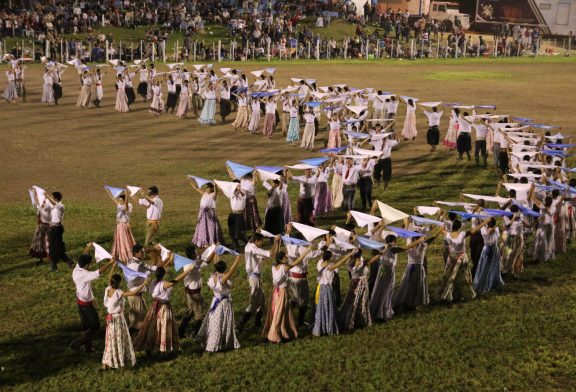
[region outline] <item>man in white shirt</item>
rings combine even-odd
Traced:
[[[180,338],[184,338],[185,336],[186,330],[193,317],[194,323],[192,327],[194,334],[197,334],[202,322],[204,315],[204,299],[201,292],[202,286],[202,278],[201,269],[205,267],[210,260],[203,260],[197,258],[196,250],[194,246],[190,245],[185,250],[186,257],[197,262],[184,278],[184,285],[187,301],[187,310],[180,324],[178,333]]]
[[[52,208],[50,211],[50,222],[48,234],[49,250],[49,255],[51,263],[51,271],[57,271],[57,262],[61,260],[66,262],[70,268],[73,268],[73,263],[66,253],[66,246],[63,240],[64,227],[62,223],[64,212],[64,206],[62,203],[62,194],[59,192],[53,192],[51,196],[46,193],[46,197],[52,204]]]
[[[245,222],[244,217],[246,202],[246,194],[241,190],[240,181],[236,179],[233,181],[239,185],[230,199],[229,198],[231,211],[228,217],[228,230],[233,242],[234,250],[238,250],[240,246],[238,241],[241,240],[245,243],[247,243],[245,232]]]
[[[138,204],[147,207],[147,227],[144,247],[148,246],[159,230],[161,217],[163,209],[163,202],[158,195],[159,191],[156,186],[152,186],[148,189],[148,193],[146,196],[141,190],[140,193],[145,198],[138,199]]]
[[[245,326],[253,314],[255,317],[255,325],[258,329],[262,324],[262,317],[265,305],[265,297],[262,287],[261,276],[264,259],[275,257],[279,247],[279,235],[275,240],[271,250],[267,251],[261,248],[263,244],[264,238],[260,233],[255,233],[251,241],[245,247],[245,266],[250,288],[250,296],[249,303],[238,325],[238,332],[243,332]]]
[[[276,235],[284,232],[285,228],[285,219],[283,211],[282,198],[283,198],[282,189],[284,185],[279,179],[274,179],[271,185],[267,180],[262,184],[268,191],[268,196],[266,212],[264,224],[264,230]]]
[[[360,189],[360,193],[362,205],[362,211],[366,210],[367,204],[369,209],[372,204],[372,195],[373,173],[375,165],[374,159],[368,157],[363,159],[362,163],[358,167],[359,180],[358,184]]]
[[[387,190],[388,185],[391,180],[392,176],[392,168],[391,153],[393,148],[398,145],[398,141],[394,139],[394,134],[392,134],[388,136],[388,138],[383,140],[380,149],[383,152],[379,159],[374,168],[374,179],[379,183],[381,187],[383,186],[384,190]]]
[[[313,226],[315,225],[315,220],[313,215],[314,211],[314,199],[316,191],[316,187],[318,180],[317,176],[312,176],[312,169],[305,169],[305,176],[298,176],[294,177],[288,170],[287,174],[288,178],[295,182],[300,184],[299,195],[297,206],[297,222],[308,225]]]
[[[475,130],[476,138],[475,143],[475,147],[474,154],[477,167],[480,165],[479,160],[479,155],[481,154],[483,158],[484,168],[488,167],[487,166],[487,155],[488,157],[487,150],[486,139],[487,131],[486,120],[484,120],[484,124],[479,124],[473,123],[472,126]]]
[[[354,205],[355,191],[358,184],[359,177],[358,166],[354,164],[354,160],[351,158],[347,158],[345,163],[343,166],[342,171],[343,191],[342,189],[343,197],[342,210],[347,211],[354,209]]]
[[[98,279],[104,271],[114,263],[112,259],[97,270],[91,271],[86,269],[92,260],[92,256],[86,253],[92,248],[91,242],[85,249],[72,273],[72,278],[76,287],[76,300],[78,308],[83,332],[82,336],[71,343],[70,347],[77,351],[84,347],[85,351],[89,353],[95,351],[92,347],[92,341],[94,334],[100,329],[100,324],[98,314],[94,305],[94,296],[92,290],[92,281]]]
[[[427,142],[431,147],[431,152],[435,151],[439,142],[440,136],[439,131],[439,127],[441,116],[442,118],[443,111],[438,112],[437,107],[433,107],[432,112],[424,111],[424,113],[428,119],[428,123],[429,127],[427,133]]]

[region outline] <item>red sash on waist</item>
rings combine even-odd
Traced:
[[[77,298],[76,301],[79,306],[84,307],[92,307],[93,305],[93,301],[90,301],[86,302],[81,300]]]

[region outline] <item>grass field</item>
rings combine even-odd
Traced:
[[[32,184],[64,192],[66,239],[70,256],[77,258],[86,242],[93,240],[110,248],[115,224],[115,210],[102,185],[158,185],[166,206],[159,241],[170,249],[181,252],[192,238],[200,197],[187,185],[186,174],[227,179],[224,163],[227,159],[250,165],[282,165],[315,155],[286,145],[278,134],[271,140],[232,130],[230,124],[206,127],[191,119],[181,120],[167,114],[154,119],[143,102],[134,103],[132,113],[115,113],[112,78],[107,75],[103,108],[82,110],[74,106],[79,88],[75,70],[65,72],[63,104],[55,107],[41,105],[41,68],[29,67],[27,74],[28,104],[0,104],[0,151],[1,155],[0,244],[0,386],[6,390],[145,390],[165,388],[172,390],[317,390],[564,391],[576,389],[576,323],[574,316],[576,289],[573,251],[546,265],[528,265],[525,273],[507,284],[504,290],[467,303],[444,306],[434,305],[414,313],[398,314],[392,321],[344,335],[321,338],[304,337],[283,345],[260,344],[259,331],[249,330],[240,336],[241,350],[207,356],[196,343],[185,339],[182,352],[176,357],[151,359],[140,355],[135,369],[100,372],[101,354],[77,355],[67,347],[79,330],[71,273],[64,264],[54,274],[45,266],[36,267],[27,254],[36,221],[26,190]],[[344,82],[355,87],[374,87],[427,100],[498,105],[498,113],[531,117],[540,122],[563,126],[562,132],[573,134],[576,75],[574,59],[546,59],[486,61],[379,62],[275,63],[279,83],[285,84],[289,77],[317,78],[319,85]],[[461,191],[492,194],[498,179],[494,169],[478,170],[472,162],[458,162],[454,154],[442,149],[432,155],[427,152],[423,115],[418,115],[419,135],[416,143],[403,143],[393,155],[395,178],[388,191],[375,190],[376,198],[407,212],[417,205],[429,205],[434,199],[456,200]],[[238,316],[246,304],[248,290],[245,273],[241,267],[234,279],[234,308]],[[436,290],[442,270],[439,243],[428,251],[430,291]],[[137,239],[143,240],[145,212],[136,205],[131,227]],[[177,286],[172,301],[178,319],[184,311],[184,291]],[[106,283],[103,277],[93,287],[100,306]],[[226,200],[217,202],[222,224],[229,210]],[[344,221],[340,212],[319,223],[324,226]],[[400,280],[407,259],[400,255],[396,280]],[[264,292],[271,293],[271,275],[266,267]],[[261,63],[240,64],[243,72],[260,68]],[[316,140],[319,147],[325,142],[326,133],[323,129]],[[263,212],[264,192],[260,188],[258,198]],[[97,341],[98,350],[103,348],[102,335]],[[208,288],[203,289],[206,298],[212,298]],[[447,115],[440,126],[445,133]],[[290,189],[294,203],[296,186]],[[102,323],[105,309],[99,308]],[[345,273],[342,288],[347,289]]]

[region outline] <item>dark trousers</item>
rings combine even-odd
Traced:
[[[71,260],[66,253],[66,248],[65,244],[63,240],[64,229],[61,225],[59,226],[50,226],[48,232],[49,253],[52,269],[56,269],[57,262],[62,260],[70,264]]]
[[[246,243],[245,228],[245,223],[243,213],[230,213],[228,217],[228,229],[234,245],[237,246],[239,245],[238,241],[242,240]]]
[[[502,174],[506,174],[509,170],[508,165],[508,154],[506,150],[500,150],[499,157],[499,167]]]
[[[475,147],[474,154],[477,165],[479,165],[479,155],[481,154],[483,158],[484,162],[484,166],[487,166],[487,155],[488,157],[486,146],[486,140],[477,140],[475,143]]]
[[[97,312],[93,305],[78,305],[78,309],[82,328],[84,335],[75,341],[73,344],[79,348],[83,345],[87,351],[92,348],[92,340],[94,336],[98,331],[100,327],[99,317]]]
[[[390,182],[392,175],[392,167],[391,158],[385,158],[383,159],[379,159],[376,164],[374,168],[374,179],[379,183],[382,179],[386,183]]]
[[[309,198],[299,198],[298,200],[297,207],[298,223],[314,226],[315,224],[313,215],[314,209],[314,198],[313,197]]]
[[[348,211],[352,209],[354,209],[354,202],[356,186],[349,186],[345,185],[342,190],[343,194],[343,201],[342,206],[343,210]]]
[[[360,195],[363,209],[366,209],[368,203],[369,208],[372,204],[372,178],[370,177],[364,177],[359,179]]]
[[[341,298],[341,289],[340,278],[338,272],[335,271],[332,282],[332,287],[334,294],[336,306],[339,309],[342,301]]]

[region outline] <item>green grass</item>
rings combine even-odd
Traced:
[[[443,81],[460,80],[467,81],[486,80],[490,80],[509,79],[513,77],[511,73],[497,72],[493,72],[478,71],[474,72],[440,72],[430,73],[425,76],[430,80]]]
[[[64,73],[65,98],[58,108],[39,105],[40,67],[30,67],[28,74],[29,104],[0,105],[0,120],[11,128],[0,134],[0,147],[3,157],[0,180],[4,192],[0,204],[0,314],[0,385],[7,390],[149,390],[154,387],[175,390],[343,390],[532,391],[575,390],[576,323],[573,314],[576,301],[574,250],[548,264],[528,264],[518,279],[508,281],[504,289],[470,302],[446,306],[436,305],[411,313],[397,314],[392,321],[344,335],[312,339],[304,330],[299,340],[278,346],[261,343],[259,331],[253,329],[240,336],[241,350],[213,355],[204,354],[198,344],[186,339],[178,357],[148,358],[140,354],[135,369],[100,372],[101,354],[76,355],[67,346],[80,332],[70,272],[63,264],[56,274],[49,273],[47,266],[36,267],[27,253],[36,220],[25,189],[33,183],[64,192],[66,208],[65,237],[71,257],[77,258],[86,242],[94,240],[109,249],[114,228],[114,208],[102,189],[103,185],[159,185],[166,207],[158,241],[180,253],[193,236],[199,198],[187,185],[185,174],[225,179],[224,161],[228,159],[249,165],[281,164],[316,155],[284,144],[277,134],[272,140],[232,131],[229,124],[205,127],[192,120],[180,120],[170,116],[152,117],[141,102],[134,104],[134,111],[123,116],[113,111],[112,80],[106,77],[103,109],[82,111],[74,107],[77,91],[76,74]],[[319,79],[320,84],[345,82],[358,87],[376,86],[428,100],[497,104],[500,112],[531,116],[540,122],[559,124],[571,132],[574,93],[565,87],[576,83],[571,59],[538,59],[449,62],[330,62],[318,67],[315,62],[278,65],[277,78],[282,84],[296,73]],[[468,161],[458,162],[453,154],[442,149],[430,155],[424,141],[425,127],[422,115],[418,115],[419,136],[416,143],[403,143],[394,154],[394,180],[387,192],[375,188],[375,197],[408,213],[415,205],[429,205],[434,199],[457,200],[460,192],[493,194],[498,178],[493,169],[483,170]],[[513,79],[500,79],[495,82],[455,79],[429,80],[427,74],[443,73],[502,73],[516,75]],[[430,291],[436,291],[442,271],[441,250],[438,241],[428,251]],[[232,297],[237,316],[247,304],[248,284],[242,267],[235,276]],[[136,206],[131,226],[137,239],[144,239],[144,210]],[[172,302],[177,319],[185,309],[183,287],[175,287]],[[101,302],[106,283],[103,277],[94,286],[102,323],[105,317]],[[324,227],[344,222],[344,215],[338,211],[319,223]],[[224,225],[229,206],[225,200],[217,202],[221,221]],[[270,270],[266,267],[263,279],[267,296],[271,291]],[[406,267],[406,255],[399,256],[397,282]],[[241,65],[246,72],[262,65],[256,62]],[[264,191],[258,187],[258,199],[263,212]],[[347,275],[341,272],[343,293],[348,287]],[[539,100],[530,99],[537,80]],[[322,129],[317,140],[320,148],[327,134]],[[297,186],[289,187],[294,205]],[[103,346],[102,334],[95,343],[100,350]],[[209,289],[203,288],[206,299],[212,298]],[[448,121],[444,117],[441,128],[444,132]]]

